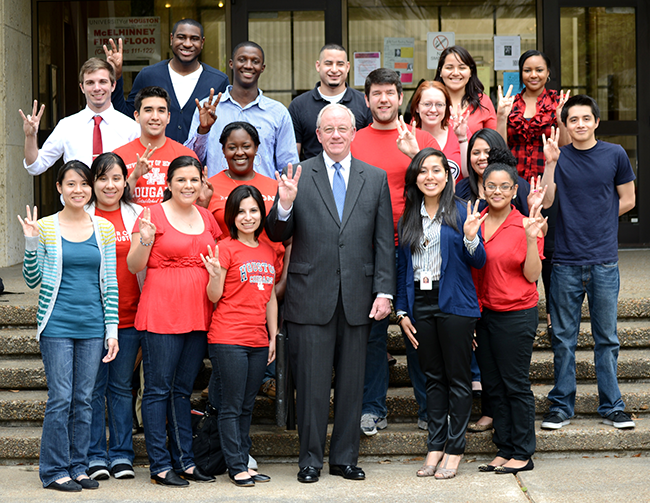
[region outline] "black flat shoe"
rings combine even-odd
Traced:
[[[271,477],[263,474],[259,474],[253,475],[251,475],[251,477],[255,483],[263,483],[271,481]]]
[[[172,487],[187,487],[190,485],[188,481],[183,479],[177,474],[173,470],[169,470],[164,478],[157,475],[151,475],[151,480],[153,484],[159,484]]]
[[[346,479],[351,480],[365,480],[365,474],[361,468],[357,466],[353,465],[330,465],[330,469],[329,471],[330,475],[341,476]]]
[[[95,480],[93,480],[89,478],[83,478],[81,479],[77,479],[76,481],[82,488],[83,489],[98,489],[99,487],[99,482]]]
[[[478,466],[478,470],[482,472],[494,472],[497,467],[497,466],[489,464],[482,464]]]
[[[497,474],[516,474],[522,471],[528,471],[533,470],[534,466],[532,459],[529,459],[526,465],[520,468],[517,468],[501,466],[495,467],[494,472]]]
[[[316,468],[311,466],[307,466],[300,469],[297,476],[298,481],[302,483],[309,483],[318,482],[320,474],[320,470]]]
[[[216,478],[214,476],[205,474],[201,472],[197,465],[195,466],[193,472],[194,473],[183,472],[177,473],[180,477],[186,480],[197,482],[204,482],[206,483],[215,482]]]
[[[250,487],[255,486],[255,482],[252,476],[244,479],[235,479],[234,475],[233,475],[229,473],[229,477],[232,482],[237,486],[242,487]]]
[[[72,479],[62,483],[53,482],[48,485],[44,488],[51,489],[60,491],[65,492],[78,492],[82,491],[82,486]]]

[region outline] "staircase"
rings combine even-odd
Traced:
[[[618,312],[619,316],[618,331],[621,347],[618,370],[619,383],[627,409],[636,420],[636,428],[632,430],[618,430],[602,424],[596,412],[598,403],[593,356],[593,343],[587,307],[583,305],[583,316],[576,357],[578,388],[576,400],[576,419],[559,431],[546,431],[539,428],[541,417],[548,409],[547,395],[553,384],[553,357],[545,326],[545,305],[540,300],[540,319],[530,371],[537,412],[537,452],[569,452],[578,453],[627,451],[633,453],[650,450],[650,250],[620,251],[622,286]],[[47,396],[45,376],[35,335],[36,295],[25,287],[20,274],[20,265],[0,270],[7,291],[25,293],[0,296],[0,464],[38,462],[41,428]],[[389,351],[397,358],[397,364],[390,368],[390,386],[387,399],[389,427],[373,437],[362,436],[360,454],[375,457],[406,456],[422,456],[426,449],[426,432],[417,428],[417,407],[409,380],[402,336],[397,325],[390,325],[388,339]],[[252,456],[266,459],[281,458],[298,458],[298,433],[276,426],[274,400],[258,396],[254,415]],[[467,454],[490,454],[495,451],[490,432],[468,433]],[[200,408],[204,404],[199,392],[207,385],[211,364],[207,359],[195,385],[194,406]],[[147,462],[143,434],[133,437],[138,461]],[[474,400],[474,416],[478,418],[480,403]]]

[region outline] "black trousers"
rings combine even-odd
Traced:
[[[366,350],[371,324],[352,326],[347,323],[340,297],[333,318],[325,325],[304,325],[287,322],[289,357],[296,387],[297,423],[300,441],[299,468],[310,466],[322,469],[326,440],[332,382],[332,367],[335,371],[334,396],[334,423],[330,445],[329,464],[357,465],[360,439],[359,428],[363,397]]]
[[[420,366],[426,377],[427,410],[429,431],[427,442],[428,451],[444,451],[449,454],[458,455],[464,452],[466,442],[465,433],[470,417],[472,405],[471,370],[472,339],[477,318],[453,315],[441,312],[438,303],[438,290],[435,285],[432,291],[421,291],[416,287],[413,317],[415,318],[416,337],[419,344],[417,350]]]
[[[488,393],[493,413],[494,430],[493,441],[498,449],[497,455],[508,459],[527,460],[531,458],[535,450],[535,403],[529,378],[530,364],[535,334],[538,323],[538,310],[536,306],[526,310],[503,312],[497,312],[484,308],[476,327],[478,345],[476,355],[481,369],[483,393]]]

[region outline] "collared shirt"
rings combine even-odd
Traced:
[[[225,159],[219,139],[224,127],[231,122],[242,121],[251,123],[258,131],[260,143],[254,165],[255,171],[271,178],[275,178],[275,171],[282,173],[289,163],[296,165],[299,161],[291,118],[285,106],[279,102],[264,96],[261,90],[254,101],[243,107],[231,97],[232,84],[223,93],[216,110],[217,119],[208,134],[200,135],[197,130],[200,124],[199,111],[195,111],[190,128],[190,135],[185,145],[193,150],[208,169],[208,176],[211,177],[227,168]],[[202,105],[208,98],[201,100]]]
[[[352,158],[349,152],[346,157],[338,163],[341,165],[340,172],[344,180],[345,186],[347,190],[349,180],[350,172],[351,160]],[[327,170],[330,186],[333,187],[333,179],[336,172],[334,165],[336,161],[332,160],[323,150],[323,156],[324,160]]]
[[[93,112],[87,105],[82,111],[60,120],[40,150],[36,161],[28,166],[23,159],[24,168],[33,176],[42,174],[48,169],[63,155],[64,162],[77,159],[90,167],[93,160],[93,147],[94,115],[100,115],[103,119],[100,124],[103,152],[110,152],[135,139],[140,137],[140,126],[132,119],[114,109],[112,104],[108,109],[98,114]]]

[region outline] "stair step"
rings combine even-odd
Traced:
[[[599,419],[572,419],[571,423],[558,431],[540,430],[540,420],[536,421],[537,453],[558,452],[630,451],[634,452],[650,450],[650,419],[636,419],[636,427],[632,430],[618,430],[610,426],[604,425]],[[371,437],[361,436],[360,455],[377,457],[410,455],[421,456],[426,450],[426,432],[418,429],[415,423],[389,423],[388,428]],[[299,449],[298,434],[296,430],[289,431],[277,426],[265,425],[253,425],[251,429],[252,445],[251,455],[260,458],[297,458]],[[21,463],[37,461],[39,454],[42,427],[0,427],[0,465],[17,461]],[[497,450],[491,440],[492,432],[487,431],[480,433],[467,433],[467,441],[466,454],[492,454]],[[136,462],[146,462],[146,451],[143,434],[134,435],[134,447],[136,455]],[[327,455],[332,426],[328,427]]]
[[[14,358],[0,357],[0,389],[46,389],[46,379],[43,364],[40,358]]]
[[[12,327],[0,329],[0,356],[21,355],[36,356],[40,355],[39,343],[36,339],[36,327]]]

